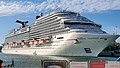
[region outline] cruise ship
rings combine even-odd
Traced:
[[[5,40],[4,45],[2,51],[3,53],[14,54],[21,54],[36,55],[40,55],[59,56],[98,56],[98,54],[110,44],[114,42],[119,36],[120,35],[111,35],[107,33],[100,28],[103,27],[99,24],[96,24],[96,23],[82,16],[78,13],[66,11],[61,11],[63,12],[55,12],[48,14],[45,15],[41,14],[41,16],[36,16],[36,22],[31,25],[27,25],[28,21],[24,22],[22,22],[18,20],[16,22],[21,24],[21,27],[16,29],[11,30],[5,37]]]

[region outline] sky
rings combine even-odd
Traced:
[[[43,15],[47,14],[51,12],[65,10],[79,13],[83,16],[84,16],[98,24],[100,24],[102,25],[102,29],[107,32],[107,33],[112,34],[115,32],[118,34],[120,34],[120,0],[0,0],[0,44],[4,43],[5,36],[11,29],[18,28],[19,26],[19,24],[14,21],[18,20],[25,21],[29,21],[29,24],[31,24],[35,22],[35,17],[41,13],[43,13]],[[120,42],[120,38],[116,40],[118,41],[116,42]]]

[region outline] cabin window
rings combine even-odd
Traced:
[[[107,40],[107,38],[103,39],[106,40]]]
[[[85,52],[88,53],[92,53],[92,52],[90,48],[84,48]]]
[[[21,40],[23,42],[26,40]]]
[[[57,39],[63,39],[65,37],[57,37]]]

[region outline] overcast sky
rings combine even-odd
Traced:
[[[84,16],[93,21],[99,24],[103,25],[103,30],[104,30],[109,33],[112,34],[116,31],[113,30],[115,29],[119,35],[120,33],[120,0],[0,0],[0,44],[5,42],[4,41],[5,36],[10,30],[11,29],[19,27],[19,24],[18,24],[14,22],[18,19],[24,21],[29,21],[29,24],[31,24],[35,22],[35,16],[40,14],[42,12],[44,15],[51,12],[58,10],[66,10],[75,12],[79,13]],[[120,42],[120,39],[117,40]]]

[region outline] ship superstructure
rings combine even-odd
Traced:
[[[110,35],[105,32],[106,31],[101,30],[101,25],[99,24],[97,24],[90,20],[84,17],[77,13],[71,12],[54,12],[47,15],[38,17],[35,23],[29,26],[26,26],[20,29],[15,29],[10,33],[7,35],[6,35],[4,48],[3,51],[3,52],[7,53],[20,54],[29,54],[46,55],[52,55],[69,56],[96,56],[106,47],[111,43],[115,41],[119,36],[120,35]]]

